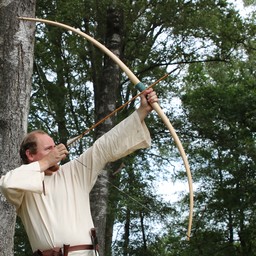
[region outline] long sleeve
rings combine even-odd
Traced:
[[[136,111],[113,128],[108,132],[95,141],[95,143],[76,160],[70,162],[61,167],[65,171],[70,173],[70,169],[75,170],[74,174],[79,176],[78,180],[88,189],[91,190],[99,174],[104,168],[107,163],[115,161],[139,149],[146,148],[151,145],[151,140],[150,135],[145,123],[140,121],[137,111]],[[73,165],[73,168],[70,168],[70,165]]]
[[[44,173],[40,172],[40,167],[38,162],[34,162],[34,163],[23,165],[15,169],[8,172],[8,173],[1,177],[0,182],[0,190],[7,199],[10,202],[15,205],[16,209],[18,209],[22,201],[24,191],[28,191],[36,193],[42,193],[43,189],[42,182],[44,178]]]

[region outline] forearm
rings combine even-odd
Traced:
[[[30,164],[21,166],[15,169],[10,171],[0,178],[0,191],[6,198],[6,199],[18,209],[22,202],[25,191],[31,191],[29,192],[39,193],[39,194],[43,192],[43,187],[42,182],[44,178],[44,173],[40,172],[40,167],[38,161]]]
[[[144,120],[151,111],[147,111],[145,108],[141,107],[137,109],[137,111],[140,121],[143,122]]]
[[[111,130],[99,139],[96,142],[94,146],[99,150],[98,154],[104,158],[106,162],[113,161],[125,156],[130,153],[142,148],[146,148],[151,145],[151,141],[149,132],[143,120],[147,114],[143,109],[139,109],[117,125]]]
[[[10,171],[0,178],[0,186],[1,190],[12,189],[26,190],[36,192],[41,191],[42,181],[44,178],[44,173],[40,171],[40,166],[38,162],[34,162],[34,163],[23,165],[15,169]]]

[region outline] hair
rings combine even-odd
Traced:
[[[23,164],[28,164],[29,162],[28,158],[26,154],[27,149],[28,151],[29,149],[30,153],[35,154],[37,153],[37,134],[48,134],[42,130],[36,130],[27,134],[23,140],[20,146],[20,156],[22,160]]]

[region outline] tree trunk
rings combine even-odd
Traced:
[[[11,1],[13,0],[2,0],[0,11],[0,75],[0,176],[4,175],[7,171],[16,167],[20,164],[18,151],[20,143],[27,129],[27,118],[29,110],[29,101],[31,86],[31,80],[33,65],[33,49],[35,24],[20,21],[16,18],[19,16],[34,16],[35,12],[35,0]],[[0,193],[0,256],[13,255],[13,242],[16,216],[14,208],[6,201],[4,197]]]
[[[101,119],[111,112],[116,109],[116,105],[118,97],[118,92],[120,84],[120,67],[107,57],[105,57],[104,67],[102,79],[98,84],[94,84],[95,96],[95,109],[96,121]],[[99,176],[96,184],[91,194],[91,202],[92,214],[96,228],[98,232],[98,236],[100,248],[100,256],[106,255],[105,243],[106,239],[105,234],[112,234],[111,230],[106,231],[107,227],[106,226],[107,206],[109,190],[108,189],[109,173],[115,164],[106,166],[106,170],[103,175]],[[122,16],[119,11],[113,8],[108,8],[107,13],[106,46],[119,57],[121,50],[121,35],[120,35]],[[111,129],[115,124],[114,118],[110,118],[96,129],[96,137],[99,137]],[[112,226],[107,228],[113,228]]]
[[[129,250],[130,234],[130,230],[131,216],[131,212],[129,208],[127,206],[126,213],[126,220],[124,228],[124,243],[123,248],[124,252],[124,256],[128,256],[129,254]]]

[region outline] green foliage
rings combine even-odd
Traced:
[[[256,107],[255,102],[256,97],[254,64],[255,53],[250,51],[250,55],[245,55],[239,59],[235,55],[230,63],[215,63],[194,65],[190,67],[190,72],[186,79],[186,86],[182,99],[190,127],[195,133],[190,147],[191,153],[194,157],[195,180],[201,183],[195,198],[199,205],[205,205],[204,218],[198,218],[198,228],[194,233],[193,237],[196,241],[197,248],[203,239],[209,240],[208,245],[213,243],[216,250],[215,255],[254,255],[255,243],[250,241],[255,241],[254,223],[255,209],[255,198],[254,194],[255,186],[255,155],[256,151],[255,142],[255,111]],[[207,238],[206,228],[212,232],[215,228],[214,235]],[[209,252],[203,250],[196,255],[207,255]],[[219,236],[219,242],[215,241],[213,236]]]
[[[245,0],[243,1],[245,5],[245,6],[256,5],[256,1],[254,0]]]

